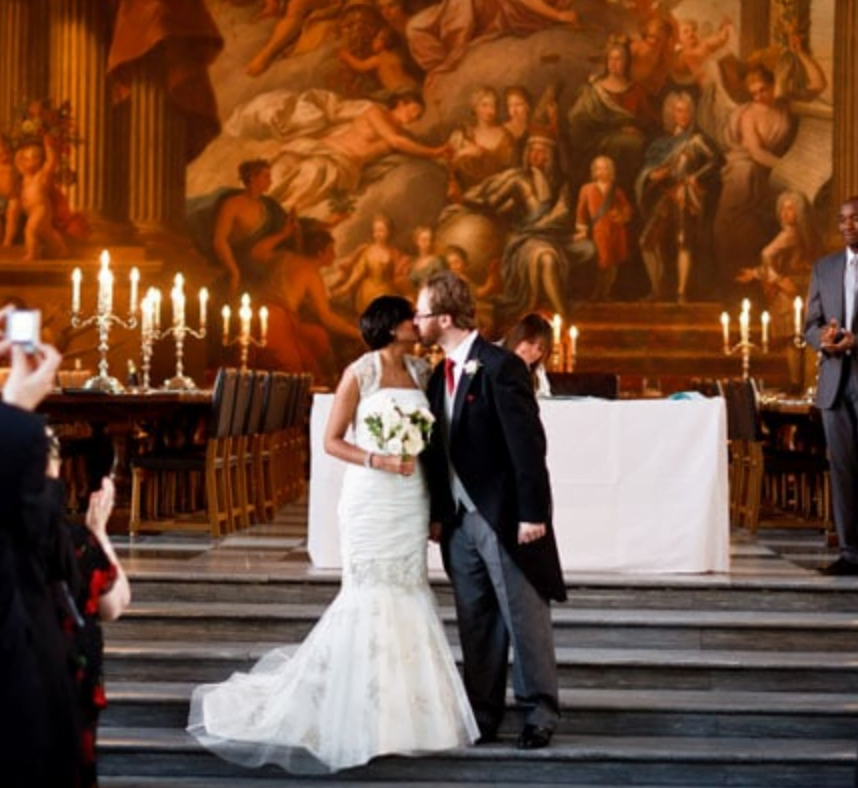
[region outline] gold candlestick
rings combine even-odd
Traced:
[[[238,345],[240,349],[240,370],[246,371],[250,346],[263,348],[267,345],[268,311],[265,306],[259,309],[260,335],[258,340],[251,335],[251,325],[253,313],[249,294],[245,293],[241,298],[241,305],[238,311],[239,319],[239,333],[234,339],[230,339],[230,324],[231,310],[227,305],[222,309],[223,323],[223,336],[222,343],[224,347]]]

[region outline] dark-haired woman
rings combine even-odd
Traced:
[[[398,296],[382,296],[372,301],[360,318],[361,333],[371,350],[346,368],[336,392],[325,435],[325,451],[349,464],[344,479],[339,508],[343,576],[340,593],[298,650],[273,649],[247,674],[235,674],[224,684],[199,687],[193,694],[189,730],[201,743],[224,758],[252,767],[271,762],[293,772],[332,771],[357,766],[383,754],[411,755],[465,746],[476,740],[478,730],[441,625],[427,579],[426,556],[429,516],[427,488],[418,461],[388,444],[379,447],[366,420],[375,414],[390,418],[392,404],[404,411],[427,407],[424,389],[429,373],[428,364],[408,354],[418,340],[411,303]]]
[[[553,333],[551,325],[543,316],[537,313],[529,313],[520,319],[509,331],[503,340],[503,346],[517,355],[524,361],[531,373],[534,385],[534,389],[537,396],[551,396],[551,390],[544,364],[545,359],[551,356],[553,344]]]

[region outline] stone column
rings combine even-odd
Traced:
[[[112,16],[103,0],[65,0],[52,4],[50,45],[52,54],[50,95],[55,102],[69,100],[81,142],[70,151],[71,166],[77,176],[77,182],[66,189],[72,209],[85,213],[93,227],[94,240],[105,243],[116,238],[117,222],[123,218],[120,206],[110,199],[110,187],[116,152],[116,130],[114,126],[114,113],[106,79],[106,69],[112,23]]]
[[[833,129],[832,184],[832,214],[836,212],[843,200],[858,194],[858,49],[855,45],[855,32],[858,28],[858,0],[837,0],[835,7],[833,78],[834,121]]]
[[[186,135],[185,119],[172,104],[167,95],[163,53],[160,45],[135,64],[131,82],[130,114],[129,197],[129,216],[142,240],[149,245],[159,246],[182,230],[184,222]]]
[[[48,0],[1,0],[0,5],[0,130],[7,131],[12,123],[13,110],[27,100],[40,99],[48,97],[48,63],[49,55],[48,32]]]

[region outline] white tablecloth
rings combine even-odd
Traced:
[[[548,461],[554,500],[554,522],[562,566],[566,571],[593,572],[697,573],[730,571],[726,415],[722,398],[694,400],[633,400],[625,401],[544,399],[539,402],[548,440]],[[344,464],[323,453],[323,434],[333,395],[315,396],[311,422],[311,470],[309,512],[309,554],[315,567],[340,568],[337,505]],[[437,548],[430,545],[429,568],[441,567]]]

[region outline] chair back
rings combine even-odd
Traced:
[[[254,377],[253,372],[246,370],[238,372],[234,410],[229,433],[230,437],[238,437],[243,433],[248,417],[252,394]]]
[[[271,373],[271,379],[268,398],[262,424],[262,432],[270,434],[279,429],[282,425],[285,410],[287,406],[291,388],[291,376],[283,372],[276,371]]]
[[[756,442],[763,440],[762,424],[756,388],[752,380],[744,380],[730,379],[723,384],[727,409],[728,439]]]
[[[232,423],[238,377],[238,370],[223,367],[218,370],[213,389],[213,404],[211,425],[209,433],[211,438],[221,439],[229,436]]]
[[[247,418],[244,428],[244,435],[256,435],[260,430],[267,400],[272,373],[262,370],[254,371],[250,402]]]
[[[613,400],[618,398],[620,385],[619,376],[613,373],[591,372],[572,372],[568,373],[556,372],[549,372],[548,376],[551,388],[552,394],[563,396],[586,396]]]

